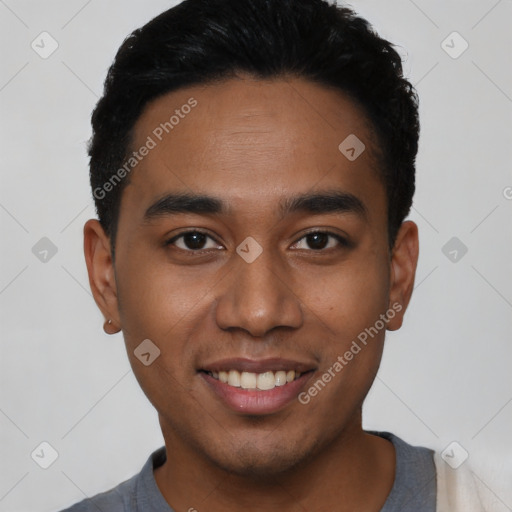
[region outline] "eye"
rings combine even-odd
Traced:
[[[223,247],[210,236],[200,231],[189,231],[180,234],[167,241],[165,245],[173,245],[185,251],[196,251],[220,248]]]
[[[347,240],[340,235],[328,232],[316,231],[307,234],[297,241],[292,247],[295,249],[302,249],[318,251],[334,248],[341,246],[345,247],[348,246]]]

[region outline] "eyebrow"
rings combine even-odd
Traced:
[[[286,199],[281,203],[281,212],[283,216],[291,213],[300,212],[306,212],[312,214],[343,213],[353,213],[367,220],[368,213],[367,209],[362,200],[350,193],[338,191],[327,191],[323,192],[309,193]]]
[[[219,199],[211,196],[191,194],[168,194],[152,204],[146,211],[144,215],[144,220],[149,221],[158,217],[169,215],[182,213],[201,214],[218,214],[223,213],[226,209],[223,202]]]
[[[331,213],[353,213],[367,220],[367,208],[359,198],[350,193],[338,191],[327,191],[325,192],[308,193],[285,199],[280,202],[279,209],[282,217],[292,213],[303,212],[317,215]],[[149,207],[144,214],[144,221],[148,222],[156,218],[164,216],[183,213],[196,214],[222,214],[228,211],[227,205],[221,199],[207,195],[185,194],[167,194]]]

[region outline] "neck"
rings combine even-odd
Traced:
[[[345,432],[314,456],[309,457],[300,464],[282,473],[256,478],[245,475],[236,475],[216,465],[176,436],[162,425],[168,458],[165,464],[155,470],[156,482],[166,501],[176,510],[192,510],[213,512],[240,511],[296,512],[307,510],[329,510],[339,512],[357,510],[372,512],[381,510],[393,485],[395,470],[395,455],[393,445],[385,439],[363,432],[359,421],[357,426]]]

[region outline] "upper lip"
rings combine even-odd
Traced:
[[[216,372],[233,370],[237,370],[241,372],[262,373],[269,371],[286,371],[293,370],[299,373],[303,373],[316,369],[313,364],[280,358],[270,358],[257,360],[244,358],[232,358],[215,361],[202,366],[200,370],[211,372]]]

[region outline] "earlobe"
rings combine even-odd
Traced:
[[[104,331],[109,334],[113,334],[120,331],[120,324],[118,308],[117,293],[113,263],[111,253],[110,240],[98,220],[92,219],[87,221],[84,227],[84,251],[91,290],[96,303],[107,320],[104,325]]]
[[[405,221],[401,226],[398,232],[393,249],[390,265],[390,284],[389,307],[398,312],[394,317],[389,319],[387,326],[387,330],[396,330],[401,327],[404,315],[410,300],[414,286],[414,282],[419,252],[418,227],[413,221]]]
[[[103,325],[103,329],[106,334],[115,334],[119,332],[120,332],[121,328],[116,326],[112,321],[112,319],[109,319],[105,321]]]

